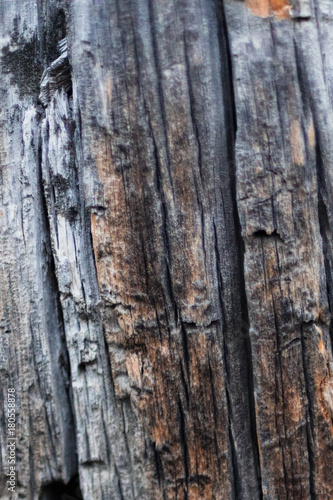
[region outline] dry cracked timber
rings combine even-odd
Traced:
[[[0,495],[3,500],[52,500],[80,498],[87,500],[296,500],[333,498],[333,365],[332,361],[333,259],[333,3],[329,0],[134,0],[0,0],[0,334],[1,414]],[[17,390],[17,493],[8,492],[5,475],[7,455],[6,399],[9,386]]]

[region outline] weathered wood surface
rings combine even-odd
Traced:
[[[333,154],[333,6],[330,0],[207,0],[1,0],[0,5],[0,120],[0,295],[2,415],[8,386],[17,390],[17,495],[8,494],[3,474],[0,493],[2,499],[52,500],[67,491],[74,495],[78,475],[84,500],[261,499],[333,499],[333,395],[331,311],[333,307]],[[6,425],[1,419],[1,470],[6,466]]]

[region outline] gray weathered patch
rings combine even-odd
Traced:
[[[37,35],[34,35],[29,41],[17,40],[17,43],[12,43],[13,41],[2,49],[2,69],[4,73],[11,73],[11,85],[17,85],[21,97],[28,95],[38,95],[40,79],[42,74],[42,64],[40,58],[39,47]]]

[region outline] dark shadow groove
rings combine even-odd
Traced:
[[[59,481],[55,481],[42,487],[41,494],[40,492],[39,500],[83,500],[83,498],[80,486],[79,478],[78,474],[70,480],[68,484]]]
[[[66,342],[65,329],[65,325],[58,281],[56,273],[56,268],[51,241],[51,231],[48,213],[47,202],[42,172],[42,145],[40,136],[38,150],[38,182],[40,190],[41,217],[44,223],[46,238],[48,265],[48,275],[50,282],[50,287],[54,296],[56,305],[55,312],[58,316],[59,332],[61,347],[61,354],[58,361],[59,365],[58,367],[60,372],[64,372],[68,382],[65,386],[65,390],[69,412],[68,421],[66,421],[65,438],[65,445],[70,451],[75,462],[73,469],[77,473],[78,469],[76,429],[73,398],[71,382],[71,369],[69,355]],[[57,496],[51,496],[51,485],[57,492],[57,488],[62,484],[56,482],[44,488],[44,496],[40,496],[41,500],[53,500],[53,498],[64,500],[67,499]],[[72,480],[79,484],[79,480],[78,475],[75,475]],[[72,488],[72,481],[67,485],[63,485],[66,490],[67,487]],[[81,490],[78,485],[77,490]],[[70,497],[66,500],[71,500]],[[82,497],[75,497],[81,499]]]
[[[237,203],[236,176],[236,164],[235,151],[237,126],[236,100],[235,96],[231,49],[229,41],[228,32],[223,0],[214,0],[218,22],[218,31],[221,59],[221,76],[224,106],[225,110],[225,129],[227,134],[228,156],[228,163],[230,167],[229,177],[230,176],[231,193],[236,242],[238,251],[239,285],[241,296],[242,322],[242,330],[240,333],[245,339],[245,348],[246,354],[250,421],[254,464],[257,476],[257,482],[260,499],[263,495],[257,431],[255,406],[253,369],[252,358],[252,349],[249,331],[249,321],[244,272],[244,265],[245,245],[242,235]]]

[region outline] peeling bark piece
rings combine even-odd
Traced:
[[[44,71],[40,85],[41,89],[39,99],[45,107],[50,102],[56,91],[64,88],[65,92],[69,92],[72,88],[71,71],[68,58],[67,43],[66,37],[58,43],[58,46],[60,54],[58,58]]]

